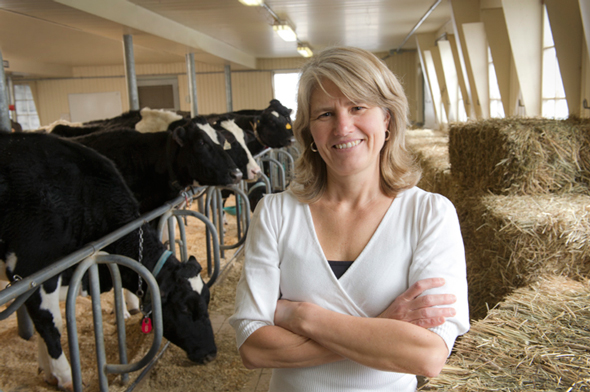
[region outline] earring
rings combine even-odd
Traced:
[[[313,152],[318,152],[316,145],[315,147],[315,143],[313,140],[312,143],[310,145],[310,150]]]
[[[389,140],[389,139],[391,135],[390,131],[388,130],[386,130],[386,136],[384,140],[386,141]]]

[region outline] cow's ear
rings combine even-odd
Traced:
[[[177,273],[177,279],[186,279],[194,277],[198,275],[202,269],[201,265],[199,264],[197,260],[194,256],[190,256],[188,261],[182,264],[182,266]]]
[[[182,127],[177,127],[172,131],[172,135],[173,139],[180,147],[184,147],[184,140],[186,136],[186,130]]]

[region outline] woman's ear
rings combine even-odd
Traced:
[[[390,113],[388,109],[384,109],[385,114],[384,121],[386,129],[389,129],[390,121],[391,121],[391,117]]]

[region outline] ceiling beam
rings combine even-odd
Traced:
[[[182,44],[187,46],[187,53],[191,51],[190,48],[199,49],[228,61],[251,68],[256,68],[256,58],[223,42],[206,35],[125,0],[54,0],[58,3],[86,12],[137,30]]]

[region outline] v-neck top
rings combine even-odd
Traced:
[[[454,305],[457,314],[442,325],[431,329],[445,340],[450,352],[457,336],[466,332],[469,326],[464,249],[457,214],[451,202],[441,195],[429,193],[415,187],[397,195],[368,243],[346,272],[338,279],[334,274],[323,252],[315,231],[309,206],[298,201],[291,191],[266,195],[258,205],[252,217],[245,245],[245,260],[241,278],[236,290],[236,305],[230,323],[235,330],[238,347],[258,328],[273,324],[277,299],[284,299],[314,303],[326,309],[358,317],[375,317],[382,313],[395,299],[417,281],[425,278],[442,277],[446,282],[445,286],[426,292],[455,294],[457,301]],[[407,391],[416,389],[416,378],[412,375],[376,370],[348,360],[308,368],[274,369],[270,391],[345,391],[349,390],[378,391]]]
[[[328,260],[328,262],[332,271],[338,280],[345,272],[346,272],[353,262],[354,261],[336,261]]]

